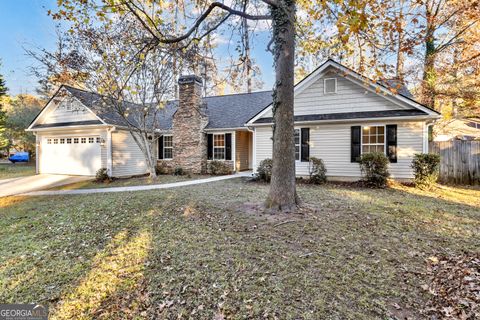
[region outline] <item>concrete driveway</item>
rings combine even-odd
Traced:
[[[52,174],[40,174],[37,175],[22,177],[0,180],[0,197],[8,196],[48,189],[54,187],[70,184],[93,179],[93,177],[85,176],[54,175]]]

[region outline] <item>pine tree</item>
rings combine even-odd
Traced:
[[[6,86],[5,81],[2,74],[0,74],[0,98],[5,95],[6,95],[6,94],[8,90]]]

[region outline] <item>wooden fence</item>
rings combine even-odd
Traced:
[[[474,141],[452,140],[454,141],[436,142],[430,142],[429,148],[430,152],[439,154],[441,158],[440,171],[440,181],[444,182],[460,184],[468,184],[472,185],[476,184],[480,184],[480,141]]]

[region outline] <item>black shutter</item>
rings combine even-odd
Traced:
[[[397,125],[386,125],[386,148],[387,156],[392,164],[397,162]]]
[[[211,134],[207,134],[207,158],[208,160],[212,160],[213,158],[213,135]]]
[[[301,161],[304,162],[308,162],[309,160],[309,135],[309,128],[301,128]]]
[[[352,126],[351,129],[351,162],[359,162],[361,154],[361,126]]]
[[[163,138],[165,137],[161,136],[160,137],[158,140],[158,159],[163,159]]]
[[[232,160],[232,152],[231,148],[232,142],[232,134],[230,133],[226,133],[225,136],[225,160]]]

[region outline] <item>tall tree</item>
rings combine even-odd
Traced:
[[[420,15],[424,20],[423,40],[425,49],[423,67],[423,78],[421,96],[422,103],[440,110],[440,106],[436,105],[438,76],[437,71],[437,63],[440,55],[454,48],[465,44],[464,37],[474,29],[478,29],[478,24],[480,20],[480,14],[478,2],[474,0],[455,1],[435,0],[423,0],[418,2]]]
[[[271,46],[274,59],[275,83],[273,90],[273,165],[270,189],[266,202],[267,207],[277,210],[290,210],[298,204],[295,182],[294,121],[293,115],[295,50],[296,46],[297,0],[260,0],[250,1],[252,5],[246,5],[244,0],[240,0],[227,4],[219,2],[200,1],[182,2],[186,7],[185,11],[195,12],[194,16],[179,27],[179,32],[174,32],[165,22],[172,13],[165,10],[164,1],[122,0],[101,0],[100,4],[81,0],[61,1],[62,9],[53,14],[54,18],[65,18],[72,22],[72,32],[76,32],[78,25],[85,22],[85,8],[96,11],[97,15],[109,21],[131,16],[139,22],[148,35],[137,41],[144,43],[145,48],[173,46],[180,51],[198,43],[225,24],[228,19],[235,18],[236,23],[242,23],[243,19],[256,21],[271,20]],[[361,35],[364,41],[371,43],[369,60],[375,61],[378,53],[378,45],[368,37],[367,30],[380,27],[374,24],[381,14],[383,7],[373,0],[351,1],[341,4],[337,0],[326,1],[322,0],[312,1],[301,0],[301,7],[307,15],[306,20],[321,17],[329,10],[334,18],[342,43],[347,43],[349,39]],[[383,29],[389,27],[382,24]],[[376,68],[373,73],[379,73]]]
[[[21,94],[8,99],[4,106],[6,115],[5,128],[3,135],[9,142],[9,146],[13,146],[18,150],[23,150],[32,153],[35,151],[35,136],[30,132],[24,131],[39,112],[40,112],[45,102],[34,96],[26,94]]]
[[[6,84],[2,74],[0,74],[0,149],[4,149],[8,147],[9,145],[9,141],[5,136],[6,127],[5,129],[6,120],[6,113],[4,109],[5,102],[5,98],[7,94],[8,89],[6,86]],[[0,62],[0,67],[1,65],[1,60]]]

